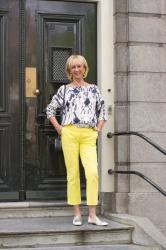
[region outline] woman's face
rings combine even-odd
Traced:
[[[74,79],[77,80],[82,79],[85,71],[84,65],[79,61],[77,60],[75,60],[71,66],[71,70],[70,71],[72,75],[73,79],[74,81]]]

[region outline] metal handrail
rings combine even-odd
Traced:
[[[135,135],[140,137],[151,145],[163,154],[166,155],[166,151],[158,145],[155,143],[150,139],[144,135],[138,132],[131,131],[129,132],[117,132],[113,133],[109,132],[107,135],[108,138],[112,138],[114,136],[132,135]],[[108,172],[108,174],[133,174],[138,176],[145,180],[147,182],[156,189],[162,194],[165,196],[166,196],[166,191],[165,191],[150,179],[148,177],[137,171],[127,171],[115,170],[109,169]]]
[[[148,177],[137,171],[127,171],[115,170],[109,169],[108,172],[110,174],[133,174],[138,176],[145,180],[147,182],[160,192],[162,194],[165,196],[166,196],[166,192],[160,187],[150,179]]]
[[[131,135],[135,135],[139,137],[140,137],[151,145],[163,154],[166,155],[166,150],[165,150],[159,146],[159,145],[155,143],[150,139],[144,135],[138,132],[131,131],[129,132],[120,132],[110,133],[112,132],[107,133],[107,137],[110,138],[114,137],[112,136],[116,136]]]

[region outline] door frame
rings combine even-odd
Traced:
[[[115,162],[114,157],[114,139],[112,138],[111,140],[107,138],[107,133],[111,131],[112,133],[114,130],[114,43],[113,38],[114,34],[114,30],[113,26],[114,22],[114,0],[73,0],[76,2],[97,2],[97,82],[103,97],[106,103],[107,109],[108,110],[107,114],[108,118],[107,122],[104,127],[101,135],[99,139],[98,150],[99,161],[100,171],[100,193],[108,193],[114,192],[114,176],[108,175],[108,169],[114,169]]]
[[[112,168],[113,170],[115,165],[114,156],[114,139],[107,139],[107,133],[111,131],[112,133],[114,130],[114,52],[113,31],[114,33],[113,24],[113,17],[114,19],[113,10],[113,0],[98,0],[97,3],[98,8],[97,9],[97,25],[98,29],[97,34],[98,34],[97,41],[98,46],[97,51],[98,55],[97,70],[98,74],[97,76],[99,88],[106,103],[107,111],[107,115],[108,119],[103,129],[101,136],[99,140],[99,155],[100,175],[100,193],[107,193],[109,198],[109,194],[114,191],[114,176],[108,175],[108,169]],[[101,200],[103,196],[105,196],[101,195]],[[103,204],[103,201],[100,202]]]
[[[107,139],[107,133],[110,131],[114,132],[114,68],[114,61],[113,56],[114,52],[113,37],[113,0],[73,0],[76,2],[97,2],[97,73],[97,82],[107,107],[109,111],[108,120],[105,126],[99,139],[98,154],[99,158],[100,174],[100,189],[99,189],[101,193],[109,193],[114,192],[114,177],[108,175],[108,171],[109,167],[114,168],[114,140]],[[20,179],[19,200],[21,201],[25,200],[25,192],[24,188],[25,178],[24,160],[25,140],[25,123],[24,125],[25,117],[25,110],[24,101],[25,91],[25,87],[23,83],[25,83],[25,36],[26,38],[25,29],[25,4],[26,0],[19,0],[20,10],[20,45],[19,43],[20,51],[20,71],[19,75],[20,83],[20,106],[19,104],[20,112]],[[70,2],[70,0],[65,1]]]

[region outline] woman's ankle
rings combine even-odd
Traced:
[[[96,218],[96,214],[90,214],[89,212],[89,217],[92,219]]]
[[[78,217],[77,216],[81,218],[81,211],[79,205],[74,205],[74,217]]]
[[[89,206],[89,217],[91,218],[95,218],[96,216],[96,206]]]

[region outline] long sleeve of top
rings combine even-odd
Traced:
[[[48,120],[51,117],[56,115],[57,108],[62,108],[62,126],[66,125],[73,124],[79,127],[91,127],[93,128],[97,126],[98,121],[102,120],[106,121],[107,119],[106,114],[106,110],[104,101],[97,86],[92,84],[90,84],[87,86],[74,87],[68,84],[65,89],[64,85],[59,88],[57,92],[53,97],[51,103],[47,106],[46,111]]]

